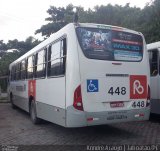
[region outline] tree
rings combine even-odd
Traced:
[[[110,4],[109,4],[106,6],[103,5],[94,7],[94,10],[89,9],[85,11],[84,11],[83,7],[78,7],[79,13],[79,22],[97,23],[102,24],[107,24],[120,26],[136,28],[136,23],[139,18],[140,14],[140,8],[133,7],[133,8],[129,6],[129,2],[126,6],[123,7],[118,5],[113,6]],[[74,14],[73,10],[74,6],[71,4],[66,7],[67,8],[61,7],[59,7],[57,8],[53,6],[49,6],[51,7],[47,10],[47,12],[49,15],[50,16],[44,20],[48,21],[50,22],[45,25],[41,26],[41,28],[37,30],[36,30],[35,34],[40,33],[42,34],[42,36],[48,37],[53,33],[57,31],[63,27],[67,24],[71,22],[73,22],[73,14]]]
[[[7,45],[2,41],[4,40],[0,40],[0,58],[4,55],[6,50],[7,50]]]
[[[9,74],[8,73],[9,64],[27,52],[40,43],[40,41],[36,39],[35,38],[30,36],[31,37],[29,37],[24,41],[18,41],[17,39],[11,40],[9,40],[7,44],[3,43],[2,39],[0,42],[0,58],[1,56],[0,61],[0,76],[5,75]],[[11,50],[10,49],[15,51],[12,52],[7,52],[7,50]]]
[[[159,41],[160,39],[160,29],[159,31],[160,27],[160,1],[158,0],[153,0],[151,4],[146,6],[142,11],[141,18],[141,23],[140,30],[143,32],[146,39],[147,43],[156,42],[154,41]]]
[[[49,23],[45,25],[42,25],[41,28],[35,31],[35,34],[42,33],[42,36],[44,36],[48,37],[53,33],[57,31],[63,27],[67,24],[72,21],[73,11],[73,5],[72,4],[68,5],[65,9],[64,7],[59,7],[57,8],[53,6],[49,6],[51,7],[47,10],[47,13],[51,16],[47,18],[44,20],[49,21]]]
[[[19,55],[18,51],[13,51],[15,52],[6,53],[0,60],[0,76],[7,75],[8,75],[8,72],[9,64],[15,60],[19,57],[21,56]]]

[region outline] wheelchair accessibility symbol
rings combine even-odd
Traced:
[[[98,80],[96,79],[89,79],[91,80],[87,80],[87,92],[98,92]]]

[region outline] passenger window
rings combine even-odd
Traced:
[[[39,51],[36,55],[36,59],[35,72],[35,77],[38,78],[46,76],[45,75],[45,54],[44,50]]]
[[[14,80],[16,80],[16,66],[14,66]]]
[[[26,77],[25,78],[26,72],[26,61],[24,59],[21,63],[21,78],[23,81]]]
[[[19,63],[19,69],[18,80],[21,80],[21,63]]]
[[[33,78],[33,56],[30,56],[28,59],[27,72],[27,77],[28,79]]]
[[[46,76],[47,63],[47,47],[44,51],[44,76]]]
[[[149,56],[150,66],[150,72],[151,76],[156,76],[158,73],[158,51],[157,50],[153,50],[149,52]]]
[[[14,81],[16,78],[15,66],[12,66],[11,73],[11,81]]]
[[[20,63],[17,63],[16,66],[16,80],[20,80],[21,74],[20,69],[21,71],[20,67]]]
[[[18,64],[16,64],[15,69],[15,80],[18,80]]]
[[[64,39],[55,43],[50,46],[49,45],[48,54],[48,76],[56,76],[63,75],[65,74],[65,70],[66,54],[66,39]]]
[[[56,60],[54,59],[60,58],[61,50],[60,52],[61,46],[61,41],[60,41],[56,43],[51,46],[51,60]]]

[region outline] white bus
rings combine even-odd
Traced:
[[[151,72],[150,77],[151,96],[151,113],[160,114],[160,92],[159,94],[160,86],[160,42],[157,42],[149,44],[148,43],[147,47],[149,55],[150,69]]]
[[[149,64],[144,37],[141,33],[124,28],[107,25],[80,23],[76,24],[70,23],[21,57],[9,65],[10,74],[9,91],[10,100],[13,107],[17,106],[30,113],[33,123],[38,123],[40,118],[66,127],[79,127],[112,123],[131,121],[148,120],[150,112],[149,85]]]

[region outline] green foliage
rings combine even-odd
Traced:
[[[9,64],[15,60],[19,57],[20,57],[20,55],[18,51],[16,51],[12,53],[10,52],[11,53],[7,53],[1,58],[0,63],[0,75],[8,75],[8,68]]]
[[[160,23],[160,2],[159,0],[155,0],[150,2],[150,4],[146,5],[144,9],[142,9],[135,7],[130,7],[130,5],[128,2],[125,6],[117,5],[113,6],[109,4],[105,6],[103,5],[99,6],[95,6],[93,10],[89,9],[85,11],[82,7],[78,7],[79,11],[79,22],[97,23],[102,24],[106,24],[120,26],[128,28],[142,32],[145,36],[147,43],[148,43],[160,40],[160,29],[159,31]],[[57,8],[51,5],[47,12],[50,16],[44,20],[50,22],[45,25],[43,25],[40,29],[36,30],[35,34],[40,33],[44,36],[48,37],[53,33],[57,31],[64,26],[69,23],[73,21],[73,10],[74,6],[70,3],[66,8],[62,7]]]
[[[42,33],[42,36],[44,36],[48,37],[53,33],[57,31],[63,27],[70,22],[72,22],[73,10],[73,5],[71,4],[66,7],[67,8],[61,7],[57,8],[53,6],[49,6],[51,7],[47,10],[47,13],[51,16],[47,18],[44,20],[51,22],[45,25],[41,26],[41,28],[35,31],[35,34],[40,33]]]
[[[7,92],[7,82],[8,78],[6,77],[7,78],[0,79],[0,86],[1,92]],[[0,99],[2,99],[1,97]]]
[[[152,2],[150,6],[146,6],[142,11],[141,22],[140,30],[143,32],[147,42],[149,43],[157,41],[160,41],[160,29],[159,31],[160,27],[160,1],[158,0],[156,0]]]
[[[0,76],[4,75],[8,75],[8,68],[9,64],[15,60],[19,57],[27,52],[40,43],[41,42],[37,40],[32,37],[28,37],[25,41],[18,41],[17,39],[13,40],[9,40],[7,44],[3,43],[3,41],[0,41]],[[7,52],[7,50],[12,50],[12,52]]]

